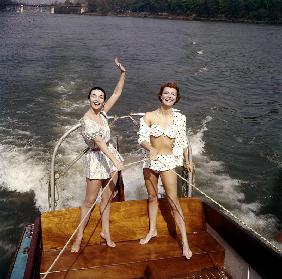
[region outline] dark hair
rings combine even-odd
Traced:
[[[178,85],[174,82],[172,83],[165,83],[161,85],[160,90],[158,94],[158,99],[159,97],[160,102],[162,102],[161,97],[163,93],[164,88],[167,87],[176,89],[177,93],[175,104],[179,101],[181,97],[180,92]]]
[[[99,90],[103,92],[104,96],[104,100],[106,100],[106,93],[104,89],[100,87],[96,86],[96,87],[91,88],[88,94],[88,99],[90,99],[91,92],[94,90]]]

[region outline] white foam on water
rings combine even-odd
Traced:
[[[72,112],[76,112],[81,110],[81,108],[86,107],[88,102],[83,100],[75,103],[71,100],[65,99],[60,102],[60,113],[64,114],[65,113]]]
[[[29,136],[32,134],[30,132],[17,129],[12,130],[15,132],[13,133],[24,135],[28,135]]]
[[[39,159],[39,154],[35,151],[27,153],[24,148],[18,148],[14,146],[10,145],[0,145],[0,186],[10,191],[16,191],[20,193],[34,191],[35,195],[35,202],[37,207],[45,209],[47,208],[47,179],[48,167],[47,163]]]
[[[128,200],[145,199],[148,197],[144,182],[142,167],[143,163],[140,163],[140,164],[132,166],[133,167],[128,168],[123,171],[123,178],[125,194],[125,199]]]
[[[80,79],[74,79],[76,80],[64,81],[56,81],[59,83],[55,86],[54,90],[60,93],[65,94],[67,94],[65,93],[71,94],[72,92],[75,88],[81,81]]]
[[[274,232],[277,232],[277,220],[273,215],[269,214],[261,215],[259,212],[261,206],[258,202],[250,203],[245,203],[245,195],[241,191],[242,183],[243,181],[231,178],[226,171],[223,162],[210,160],[209,156],[205,152],[204,132],[207,131],[207,123],[213,119],[209,116],[203,120],[202,125],[198,132],[190,135],[190,141],[193,152],[193,158],[196,163],[196,185],[209,196],[224,206],[242,221],[255,230],[267,238],[272,239]],[[282,249],[282,245],[274,241],[271,242],[279,249]]]
[[[208,70],[208,68],[207,67],[204,67],[200,68],[199,72],[201,73],[209,71]]]
[[[227,173],[223,162],[210,160],[208,155],[205,151],[205,147],[204,134],[207,129],[208,122],[212,121],[212,117],[208,116],[202,122],[200,129],[195,133],[189,132],[190,142],[192,146],[194,162],[196,163],[196,185],[213,198],[224,205],[242,220],[262,234],[271,238],[272,233],[275,232],[276,220],[272,215],[264,215],[258,214],[260,207],[260,203],[246,203],[244,194],[241,191],[241,181],[231,178]],[[24,192],[33,191],[35,194],[35,204],[42,211],[48,210],[47,189],[49,177],[49,163],[51,154],[46,154],[40,149],[31,152],[11,145],[0,145],[0,185],[6,189],[11,191]],[[76,207],[80,206],[85,194],[85,178],[82,157],[59,181],[59,199],[57,203],[57,209],[68,207]],[[142,163],[131,166],[123,171],[123,176],[125,187],[125,196],[127,200],[147,198],[147,195],[142,172]],[[86,147],[79,133],[76,130],[62,145],[56,160],[58,163],[57,171],[62,172],[68,164],[74,160],[82,151]],[[65,127],[61,135],[71,127]]]

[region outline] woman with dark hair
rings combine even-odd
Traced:
[[[144,117],[140,119],[140,126],[138,143],[150,154],[147,154],[149,158],[145,162],[143,168],[143,172],[148,195],[148,203],[150,227],[148,233],[144,238],[140,240],[140,244],[147,244],[152,238],[157,236],[157,232],[156,223],[158,207],[158,179],[160,176],[170,205],[172,209],[173,216],[182,236],[183,256],[189,260],[192,256],[192,252],[189,247],[187,237],[183,213],[177,195],[177,177],[174,171],[175,167],[179,165],[183,165],[184,158],[185,166],[190,172],[192,168],[189,163],[188,154],[188,144],[186,134],[186,116],[171,107],[180,100],[180,95],[179,88],[176,83],[167,83],[162,85],[158,96],[161,103],[159,108],[151,112],[147,112]]]
[[[111,97],[106,102],[106,92],[100,87],[93,87],[89,92],[88,97],[90,107],[81,120],[81,133],[85,141],[89,148],[85,156],[86,182],[87,183],[85,199],[81,206],[80,221],[85,219],[79,228],[76,238],[71,248],[71,252],[79,252],[84,230],[89,219],[90,214],[85,218],[86,214],[92,206],[96,199],[101,187],[109,186],[104,191],[101,199],[100,208],[102,227],[101,236],[106,242],[109,247],[116,247],[115,243],[111,240],[109,228],[110,206],[118,176],[114,174],[123,169],[122,158],[118,152],[110,142],[110,129],[108,124],[107,115],[108,111],[113,107],[121,95],[124,86],[125,76],[125,69],[116,57],[115,63],[120,71],[120,77],[118,82]]]

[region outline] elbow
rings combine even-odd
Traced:
[[[142,137],[139,137],[138,140],[138,144],[142,146],[142,144],[146,142],[147,143],[151,142],[146,138]]]

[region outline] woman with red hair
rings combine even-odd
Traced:
[[[148,195],[148,203],[150,227],[148,233],[144,238],[140,240],[140,244],[147,244],[152,238],[157,236],[157,232],[156,223],[158,207],[158,179],[160,176],[170,205],[172,209],[174,219],[181,233],[183,249],[183,256],[187,259],[192,258],[192,252],[189,247],[187,237],[183,213],[177,195],[177,177],[175,171],[175,167],[179,165],[183,165],[184,158],[185,166],[190,172],[192,167],[189,163],[188,156],[188,144],[186,134],[186,117],[172,107],[180,100],[180,95],[179,88],[176,83],[167,83],[162,85],[158,96],[160,101],[160,107],[151,112],[147,112],[144,117],[140,119],[140,126],[138,143],[147,151],[147,159],[144,164],[143,168],[143,172]]]

